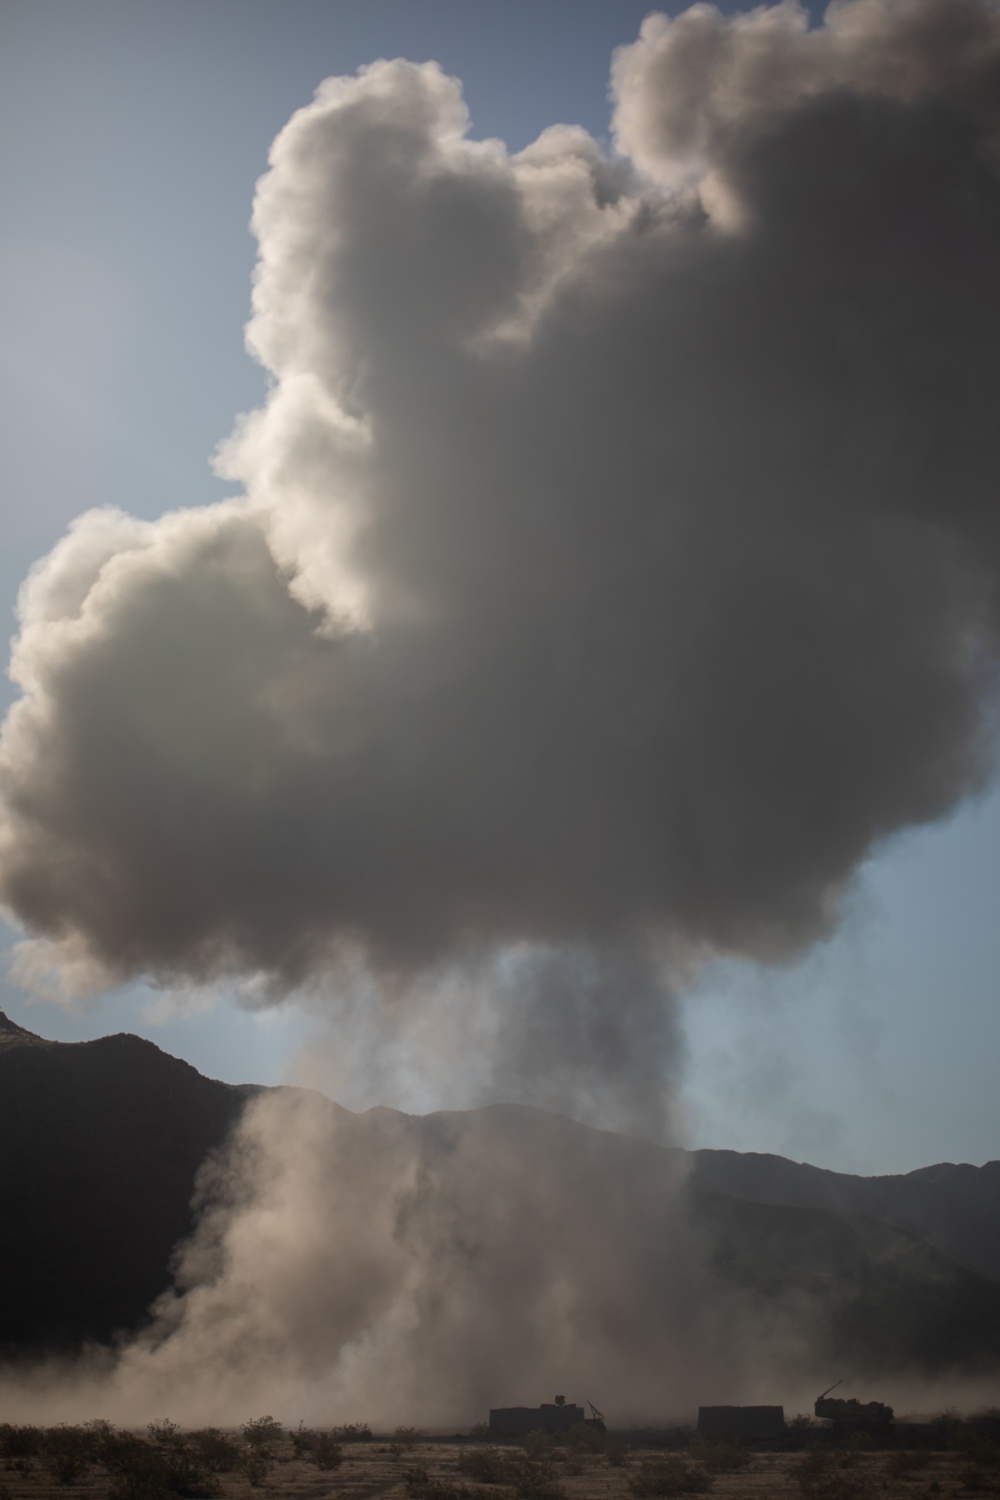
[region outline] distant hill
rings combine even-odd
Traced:
[[[133,1035],[117,1035],[79,1044],[48,1043],[18,1027],[0,1012],[0,1180],[2,1187],[2,1232],[0,1236],[0,1348],[10,1351],[67,1348],[89,1340],[108,1343],[118,1331],[139,1328],[151,1301],[167,1286],[171,1250],[192,1228],[191,1198],[196,1171],[210,1150],[221,1143],[243,1107],[247,1091],[203,1078],[194,1068]]]
[[[692,1183],[699,1189],[761,1204],[814,1209],[865,1216],[921,1237],[947,1257],[988,1278],[1000,1280],[1000,1160],[981,1165],[941,1163],[904,1174],[863,1177],[833,1172],[773,1155],[704,1149],[693,1153]]]
[[[689,1170],[683,1199],[706,1294],[740,1292],[742,1307],[754,1311],[758,1328],[773,1331],[779,1320],[794,1345],[822,1353],[819,1362],[855,1373],[938,1372],[951,1368],[982,1369],[1000,1365],[1000,1283],[959,1264],[907,1228],[887,1222],[893,1200],[882,1206],[883,1217],[786,1203],[750,1201],[757,1158],[731,1153],[686,1153]],[[575,1157],[585,1172],[632,1184],[637,1198],[647,1182],[670,1184],[682,1153],[593,1128],[525,1106],[498,1105],[471,1112],[446,1112],[411,1118],[410,1125],[426,1156],[433,1156],[436,1138],[474,1115],[479,1135],[499,1149],[498,1157],[565,1163]],[[739,1187],[738,1164],[745,1159],[751,1166],[744,1196],[712,1190],[709,1169],[715,1156],[724,1156],[734,1184]],[[815,1170],[785,1162],[790,1193]],[[624,1226],[622,1265],[628,1265],[628,1227]],[[964,1180],[977,1169],[955,1169],[956,1182]],[[867,1180],[844,1177],[846,1186]]]
[[[135,1036],[119,1035],[79,1044],[47,1043],[0,1015],[0,1180],[3,1186],[0,1243],[0,1348],[7,1356],[75,1348],[88,1341],[108,1343],[141,1327],[151,1302],[169,1285],[172,1250],[193,1228],[191,1201],[196,1172],[209,1153],[223,1143],[255,1088],[220,1084]],[[865,1179],[827,1172],[779,1159],[728,1152],[693,1152],[686,1196],[690,1223],[708,1275],[761,1308],[799,1309],[805,1335],[833,1360],[872,1370],[1000,1363],[1000,1282],[981,1273],[998,1269],[1000,1162],[985,1167],[941,1166],[899,1177]],[[548,1151],[565,1162],[567,1145],[597,1171],[623,1172],[634,1180],[666,1181],[675,1174],[678,1153],[516,1105],[404,1118],[417,1150],[431,1154],[451,1129],[474,1117],[477,1131],[544,1160]],[[377,1109],[357,1119],[362,1132],[393,1112]]]
[[[704,1234],[708,1269],[723,1283],[743,1289],[758,1307],[776,1306],[791,1311],[801,1337],[823,1354],[830,1368],[874,1373],[991,1369],[1000,1364],[1000,1284],[952,1262],[918,1237],[870,1218],[815,1209],[756,1203],[691,1189],[691,1218]]]

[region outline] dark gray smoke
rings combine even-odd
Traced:
[[[563,990],[581,966],[633,976],[597,986],[585,1051],[631,999],[648,1015],[651,976],[723,950],[773,958],[829,930],[857,863],[895,830],[943,815],[989,773],[996,638],[996,413],[1000,391],[1000,20],[987,0],[848,0],[813,33],[794,3],[729,21],[702,5],[673,21],[654,16],[614,63],[616,157],[607,160],[585,132],[558,126],[520,154],[468,139],[459,86],[430,64],[381,63],[325,85],[278,137],[254,209],[260,248],[250,346],[275,377],[267,407],[243,420],[219,460],[248,498],[143,524],[111,511],[88,513],[26,583],[12,670],[24,694],[7,718],[2,749],[2,899],[33,936],[19,962],[29,980],[53,963],[71,990],[139,975],[192,983],[241,974],[281,990],[372,971],[388,989],[456,964],[474,969],[508,946],[567,959]],[[610,1049],[629,1051],[630,1018]]]

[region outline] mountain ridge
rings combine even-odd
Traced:
[[[760,1307],[809,1306],[809,1335],[837,1358],[874,1368],[910,1361],[927,1365],[1000,1363],[1000,1284],[993,1254],[1000,1218],[999,1164],[944,1164],[886,1178],[852,1177],[766,1155],[661,1147],[522,1105],[493,1105],[477,1111],[444,1111],[412,1116],[380,1106],[353,1117],[362,1131],[397,1116],[424,1160],[447,1155],[449,1140],[469,1129],[503,1145],[514,1162],[527,1151],[589,1171],[618,1173],[645,1185],[675,1185],[687,1167],[684,1202],[709,1275],[720,1287],[735,1288]],[[194,1229],[193,1192],[199,1168],[227,1139],[248,1100],[271,1090],[207,1079],[190,1064],[127,1032],[80,1043],[48,1042],[0,1015],[0,1136],[3,1140],[4,1224],[0,1252],[0,1346],[9,1357],[113,1343],[141,1329],[156,1298],[169,1287],[174,1250]],[[331,1119],[352,1114],[330,1100]],[[935,1239],[960,1247],[959,1258]],[[992,1279],[969,1262],[990,1266]]]
[[[882,1174],[870,1177],[840,1173],[768,1154],[713,1150],[693,1151],[692,1179],[705,1190],[720,1192],[752,1202],[825,1209],[871,1217],[922,1237],[952,1259],[992,1280],[1000,1280],[1000,1161],[988,1161],[982,1165],[939,1163],[903,1174]]]

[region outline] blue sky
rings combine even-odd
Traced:
[[[242,349],[255,247],[247,227],[253,188],[276,132],[326,75],[349,72],[379,55],[434,59],[463,79],[476,136],[498,135],[516,149],[556,120],[579,123],[600,137],[607,130],[606,76],[612,47],[633,39],[648,6],[627,0],[570,0],[356,3],[106,0],[8,0],[0,14],[0,184],[5,210],[0,231],[0,293],[4,333],[0,364],[0,607],[9,621],[19,580],[82,509],[107,503],[147,517],[218,498],[226,489],[210,472],[209,457],[237,413],[259,403],[265,378]],[[845,928],[802,963],[776,972],[736,963],[714,966],[687,1000],[689,1144],[776,1151],[846,1171],[896,1171],[943,1159],[980,1161],[1000,1155],[1000,1099],[993,1076],[1000,1043],[1000,938],[994,905],[1000,884],[1000,796],[995,794],[935,828],[907,835],[864,870]],[[252,1015],[228,1004],[168,1016],[146,992],[132,989],[72,1016],[6,988],[3,1008],[41,1034],[73,1039],[124,1029],[138,1031],[218,1078],[276,1082],[309,1032],[309,1021],[291,1009]]]

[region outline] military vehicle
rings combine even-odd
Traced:
[[[605,1432],[604,1416],[588,1401],[592,1415],[586,1418],[584,1409],[574,1404],[567,1404],[564,1396],[557,1395],[552,1404],[544,1403],[538,1408],[508,1408],[492,1409],[489,1414],[489,1432],[492,1439],[515,1439],[536,1431],[558,1433],[581,1425]]]
[[[829,1421],[837,1428],[863,1429],[883,1428],[892,1423],[894,1416],[893,1408],[880,1402],[861,1403],[856,1398],[844,1399],[831,1397],[830,1393],[843,1383],[839,1380],[815,1400],[814,1409],[816,1417]]]

